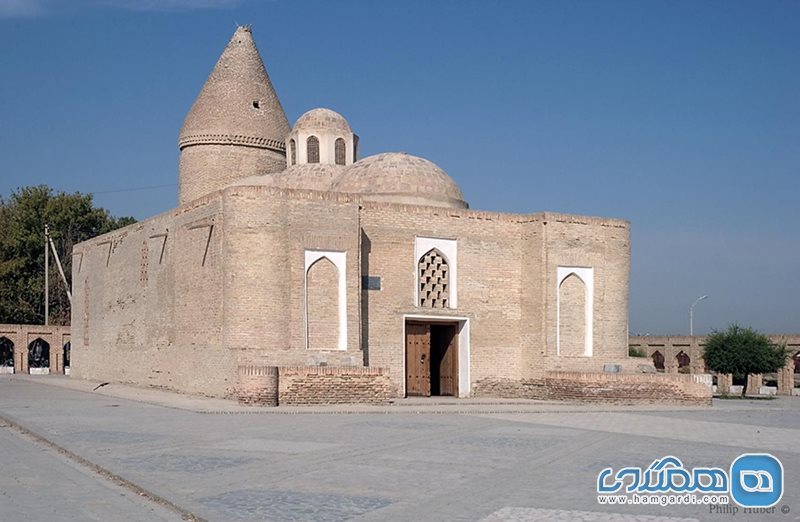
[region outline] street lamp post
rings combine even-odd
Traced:
[[[708,295],[703,295],[695,300],[693,304],[690,306],[689,313],[689,332],[690,336],[693,336],[693,310],[694,308],[699,302],[700,301],[708,298]]]

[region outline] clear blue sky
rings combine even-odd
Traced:
[[[291,123],[310,107],[327,106],[343,114],[361,137],[362,156],[385,151],[403,151],[430,158],[458,181],[472,208],[514,212],[555,211],[624,218],[632,221],[631,332],[687,333],[689,304],[701,294],[711,295],[695,309],[695,333],[724,328],[733,320],[769,332],[800,332],[800,1],[642,1],[620,2],[437,1],[81,0],[0,0],[0,195],[27,184],[46,184],[64,191],[96,192],[96,202],[114,213],[142,219],[175,206],[177,197],[177,136],[184,117],[237,24],[252,24],[255,38]],[[132,192],[106,191],[167,184],[171,186]]]

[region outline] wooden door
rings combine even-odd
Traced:
[[[449,325],[444,329],[443,342],[446,343],[443,347],[444,352],[441,358],[439,374],[440,378],[440,394],[444,396],[458,396],[458,338],[456,325]]]
[[[406,323],[406,396],[431,396],[430,372],[430,324]]]

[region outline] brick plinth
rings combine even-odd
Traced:
[[[548,396],[544,380],[518,380],[494,378],[487,378],[479,381],[473,386],[471,394],[474,397],[517,398],[521,398],[541,400],[546,400]]]
[[[763,384],[763,374],[748,374],[747,379],[747,395],[756,395],[760,394],[760,389]]]
[[[718,374],[717,377],[717,392],[720,394],[730,394],[730,387],[732,386],[733,378],[732,374]]]
[[[270,406],[278,406],[278,368],[273,366],[239,366],[238,370],[239,380],[239,386],[236,392],[236,397],[240,403],[249,405]]]
[[[786,367],[782,368],[778,373],[777,378],[778,389],[777,391],[778,395],[784,395],[791,396],[794,388],[794,360],[789,358]]]
[[[522,398],[546,400],[569,400],[583,402],[611,403],[615,404],[672,403],[691,405],[711,405],[711,389],[705,384],[695,381],[691,375],[671,374],[611,374],[588,372],[546,372],[543,379],[533,380],[485,379],[476,383],[472,394],[476,396],[489,396],[507,398]]]
[[[345,404],[350,403],[385,404],[393,396],[391,383],[387,374],[383,368],[353,367],[281,367],[279,371],[279,401],[281,405]]]
[[[285,367],[245,365],[238,368],[239,382],[235,395],[241,404],[259,406],[345,404],[353,403],[384,404],[395,394],[387,373],[383,368],[353,367],[330,367],[308,366]]]

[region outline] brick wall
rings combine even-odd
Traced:
[[[225,280],[224,345],[234,351],[239,365],[314,366],[325,364],[332,366],[364,366],[364,359],[360,341],[359,300],[360,277],[359,262],[359,207],[346,198],[328,197],[321,193],[295,190],[283,191],[266,187],[243,187],[228,188],[222,193],[226,212],[226,267],[228,275]],[[347,333],[345,350],[338,350],[336,336],[330,339],[317,338],[317,349],[307,350],[305,250],[345,252],[346,317]],[[337,309],[335,315],[322,310],[325,317],[334,316],[338,328],[338,277],[326,277],[329,281],[321,286],[315,285],[312,272],[311,301],[333,299],[329,304]]]
[[[475,396],[490,396],[508,398],[523,398],[545,400],[559,400],[621,404],[666,403],[693,405],[711,405],[711,390],[707,385],[697,382],[689,375],[624,374],[550,371],[545,373],[544,378],[531,380],[489,379],[476,383]]]
[[[579,400],[583,402],[610,402],[624,404],[651,403],[675,403],[693,405],[711,405],[711,388],[696,381],[689,375],[625,374],[613,374],[570,372],[547,372],[545,382],[550,399]]]
[[[224,227],[220,197],[216,194],[157,216],[76,245],[73,251],[72,364],[71,373],[73,377],[160,387],[205,395],[226,396],[237,383],[237,361],[222,344],[223,305]]]
[[[630,224],[621,220],[578,216],[547,212],[540,215],[539,222],[543,237],[544,263],[543,267],[546,351],[542,366],[546,370],[581,371],[596,371],[602,369],[603,363],[622,363],[627,358],[628,318],[628,292],[630,261]],[[556,356],[557,334],[557,270],[559,266],[593,268],[594,280],[593,325],[593,353],[591,357]]]
[[[285,154],[266,149],[233,145],[202,144],[186,147],[181,151],[179,169],[179,202],[183,204],[217,191],[234,182],[251,175],[279,172],[286,168]]]
[[[456,209],[365,203],[361,212],[362,242],[362,274],[381,278],[381,290],[361,290],[364,345],[369,364],[387,368],[398,394],[402,396],[405,376],[403,371],[405,354],[404,315],[421,315],[444,320],[455,317],[470,319],[470,363],[472,379],[498,375],[511,375],[518,378],[521,370],[520,321],[520,294],[523,256],[518,216]],[[414,249],[417,236],[457,240],[458,257],[457,308],[421,308],[415,298],[415,274],[419,270]]]
[[[296,405],[349,404],[357,403],[372,404],[385,404],[393,394],[391,383],[383,368],[352,367],[329,367],[309,366],[287,367],[261,366],[248,365],[239,367],[239,383],[233,395],[241,404],[264,406]]]
[[[271,366],[241,366],[238,368],[239,380],[239,384],[236,389],[235,396],[240,403],[249,405],[270,406],[278,406],[278,368]]]
[[[354,367],[285,367],[279,369],[279,404],[285,405],[345,404],[350,403],[385,404],[393,395],[392,385],[384,369],[380,368]]]

